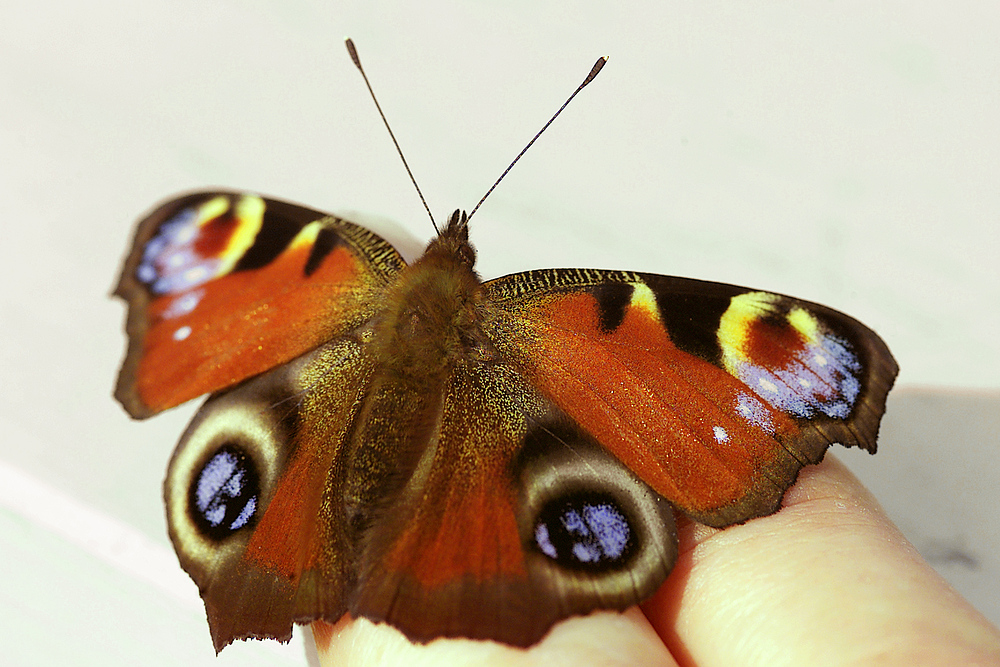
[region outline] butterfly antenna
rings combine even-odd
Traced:
[[[346,46],[348,51],[353,62],[361,74],[379,113],[387,129],[408,174],[431,220],[436,233],[440,233],[432,213],[427,203],[407,162],[399,144],[384,114],[361,64],[355,45],[351,39],[347,37]]]
[[[555,113],[534,136],[520,152],[474,207],[467,217],[470,219],[486,199],[525,153],[539,137],[563,111],[578,93],[592,81],[594,80],[609,58],[605,56],[598,59],[585,79],[566,100]]]

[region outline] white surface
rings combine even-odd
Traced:
[[[222,186],[259,191],[326,210],[382,216],[420,240],[431,230],[341,41],[351,35],[437,217],[472,204],[602,54],[612,57],[600,76],[538,143],[476,216],[472,229],[484,277],[545,266],[625,268],[744,284],[820,301],[860,318],[884,335],[903,367],[876,458],[850,461],[918,546],[995,621],[1000,620],[996,465],[1000,404],[999,308],[1000,109],[1000,11],[995,3],[770,3],[765,9],[736,2],[564,3],[339,3],[293,1],[0,3],[0,369],[0,461],[47,487],[168,551],[159,496],[165,462],[193,407],[185,407],[144,423],[130,422],[109,396],[123,347],[121,305],[108,299],[135,218],[178,190]],[[302,651],[253,642],[215,656],[192,588],[186,604],[9,504],[0,510],[0,559],[8,583],[0,587],[0,649],[18,664],[303,664]]]

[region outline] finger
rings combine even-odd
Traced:
[[[440,639],[423,645],[411,643],[397,630],[385,624],[374,624],[364,619],[352,620],[347,616],[334,626],[319,622],[313,624],[313,632],[321,665],[333,667],[363,666],[368,667],[437,667],[441,665],[452,667],[476,666],[533,667],[577,667],[581,665],[600,667],[670,667],[676,665],[658,636],[644,616],[636,607],[624,613],[602,612],[583,617],[575,617],[556,625],[541,642],[527,650],[515,648],[493,642],[458,639]]]
[[[1000,665],[1000,632],[934,572],[887,518],[875,500],[842,464],[829,455],[824,463],[804,469],[779,513],[720,531],[688,523],[682,527],[681,552],[677,566],[665,585],[643,608],[680,663],[706,667],[740,665],[956,665],[961,664]]]

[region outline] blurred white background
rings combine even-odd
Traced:
[[[816,300],[859,317],[885,337],[902,367],[876,458],[835,450],[866,481],[921,552],[994,622],[1000,621],[1000,540],[995,453],[1000,442],[1000,248],[1000,122],[1000,10],[995,3],[840,2],[836,3],[642,2],[323,2],[319,0],[99,0],[72,2],[0,2],[0,398],[0,654],[8,665],[305,664],[302,644],[241,643],[215,658],[195,588],[176,565],[165,531],[159,488],[171,449],[195,407],[189,405],[144,423],[131,422],[110,396],[124,344],[122,305],[108,299],[136,217],[177,191],[216,186],[253,190],[342,214],[358,212],[406,249],[419,248],[432,231],[342,41],[351,36],[438,219],[457,207],[469,208],[602,54],[611,56],[603,72],[522,161],[473,220],[484,278],[541,266],[620,268],[732,282]]]

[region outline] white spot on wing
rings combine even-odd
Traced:
[[[173,242],[178,245],[186,245],[193,242],[198,232],[198,228],[196,224],[185,224],[177,229]]]
[[[717,441],[721,443],[728,442],[729,440],[729,434],[723,427],[719,426],[714,426],[713,431],[714,435]]]
[[[172,338],[176,341],[180,341],[184,340],[189,337],[192,332],[191,326],[183,326],[174,331]]]
[[[209,280],[214,277],[213,272],[204,264],[200,264],[184,271],[181,278],[183,284],[192,286],[200,284]]]
[[[747,422],[754,426],[762,429],[769,433],[774,434],[774,428],[770,413],[763,403],[755,397],[747,393],[741,393],[737,394],[736,410]]]
[[[188,314],[194,310],[200,301],[204,294],[204,290],[198,290],[186,293],[176,298],[164,312],[163,315],[166,318],[176,318]]]
[[[176,251],[169,254],[163,262],[165,268],[172,270],[177,270],[195,261],[192,253],[188,251]]]

